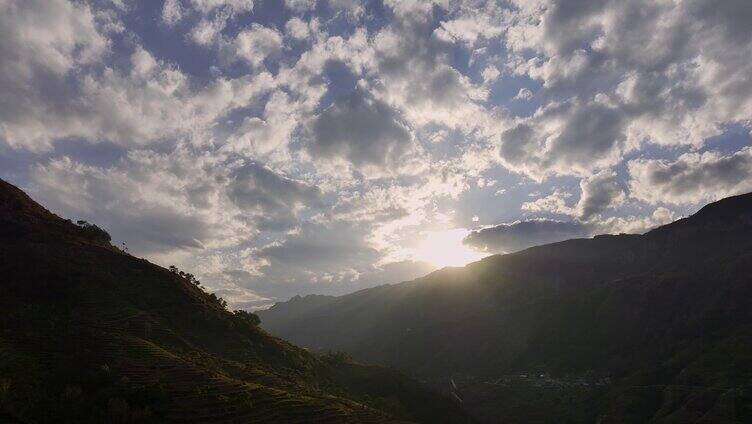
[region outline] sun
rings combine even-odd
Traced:
[[[471,262],[479,260],[486,255],[470,248],[463,243],[463,240],[470,231],[458,228],[454,229],[431,231],[424,232],[424,238],[415,249],[415,259],[433,264],[440,267],[451,266],[463,266]]]

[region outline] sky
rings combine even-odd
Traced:
[[[521,0],[499,1],[467,0],[141,0],[0,0],[0,177],[19,186],[54,213],[99,224],[134,255],[189,271],[236,308],[257,309],[296,295],[348,293],[366,287],[412,279],[444,266],[462,265],[491,254],[516,251],[537,244],[603,233],[640,233],[695,212],[706,203],[752,189],[752,2],[745,0]]]

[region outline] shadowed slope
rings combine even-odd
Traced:
[[[79,226],[51,214],[13,186],[0,180],[0,373],[0,417],[25,422],[302,422],[396,422],[405,420],[457,422],[467,420],[455,405],[395,372],[377,367],[365,367],[341,360],[323,359],[266,334],[259,328],[225,310],[218,301],[181,276],[110,246],[107,235],[90,226]]]
[[[331,299],[311,309],[304,297],[260,312],[265,329],[311,349],[344,349],[359,359],[385,364],[432,381],[462,397],[468,407],[491,422],[503,417],[513,422],[592,422],[743,422],[752,418],[752,222],[752,193],[709,204],[696,214],[642,235],[620,235],[570,240],[488,258],[461,268],[448,268],[411,282],[378,287]]]

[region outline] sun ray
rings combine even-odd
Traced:
[[[471,262],[481,259],[484,255],[484,253],[472,249],[463,243],[463,239],[468,235],[468,230],[459,228],[424,232],[425,236],[415,250],[415,258],[441,267],[450,266],[463,266]]]

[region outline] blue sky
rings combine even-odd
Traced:
[[[258,308],[300,293],[342,294],[369,286],[412,279],[434,269],[547,242],[602,233],[639,233],[691,213],[709,201],[752,190],[752,25],[752,4],[744,0],[629,1],[337,0],[192,0],[138,1],[0,0],[0,177],[18,185],[58,215],[99,223],[135,255],[190,271],[236,307]]]

